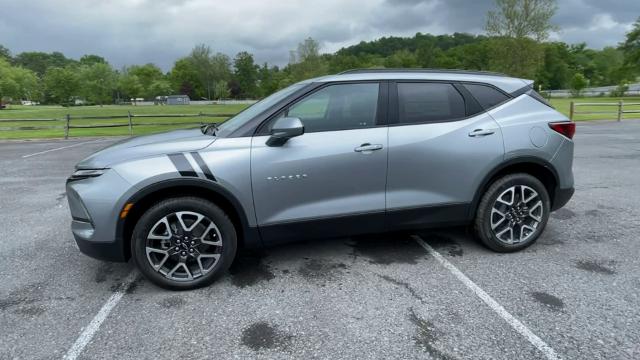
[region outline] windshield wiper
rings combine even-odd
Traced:
[[[218,129],[218,125],[215,123],[207,123],[209,124],[205,124],[201,125],[201,129],[202,133],[206,135],[210,135],[214,136],[216,133]]]

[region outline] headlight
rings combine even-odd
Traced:
[[[67,182],[80,180],[93,177],[97,177],[105,173],[108,169],[83,169],[79,170],[76,170],[71,176],[68,180],[69,181]]]

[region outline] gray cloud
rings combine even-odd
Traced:
[[[418,32],[439,34],[457,32],[482,33],[486,13],[493,5],[493,0],[349,0],[333,0],[297,2],[278,2],[251,0],[229,2],[200,0],[90,0],[73,2],[66,0],[39,0],[24,2],[12,0],[0,0],[0,43],[16,53],[24,51],[60,51],[69,56],[77,58],[87,53],[101,54],[117,67],[129,64],[154,62],[167,71],[178,57],[185,56],[196,43],[204,43],[231,56],[242,50],[253,52],[257,61],[285,65],[290,49],[307,36],[311,36],[321,42],[325,51],[334,51],[341,47],[389,35],[410,36]],[[563,29],[552,38],[574,43],[585,42],[592,47],[614,46],[621,41],[640,12],[640,0],[603,1],[599,0],[559,0],[559,9],[553,21]]]

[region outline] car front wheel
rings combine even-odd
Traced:
[[[511,252],[520,250],[533,244],[542,233],[548,221],[550,210],[550,198],[544,185],[537,179],[529,174],[518,173],[505,176],[494,181],[482,197],[478,207],[474,224],[475,233],[486,246],[495,251],[502,252]]]
[[[146,211],[139,220],[134,230],[132,240],[132,256],[138,268],[149,280],[164,288],[175,290],[186,290],[208,285],[227,270],[234,258],[237,246],[236,232],[233,224],[225,212],[213,203],[197,197],[179,197],[161,201]]]

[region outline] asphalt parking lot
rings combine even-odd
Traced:
[[[479,245],[459,227],[413,234],[326,240],[285,246],[240,255],[228,275],[208,288],[187,292],[168,292],[148,283],[128,264],[114,264],[97,261],[78,253],[70,232],[64,182],[77,161],[116,140],[95,139],[0,143],[0,215],[0,359],[47,359],[67,356],[90,359],[133,358],[320,358],[545,359],[640,359],[640,121],[596,122],[578,124],[575,160],[576,195],[565,208],[553,213],[546,231],[537,244],[517,254],[495,254]]]

